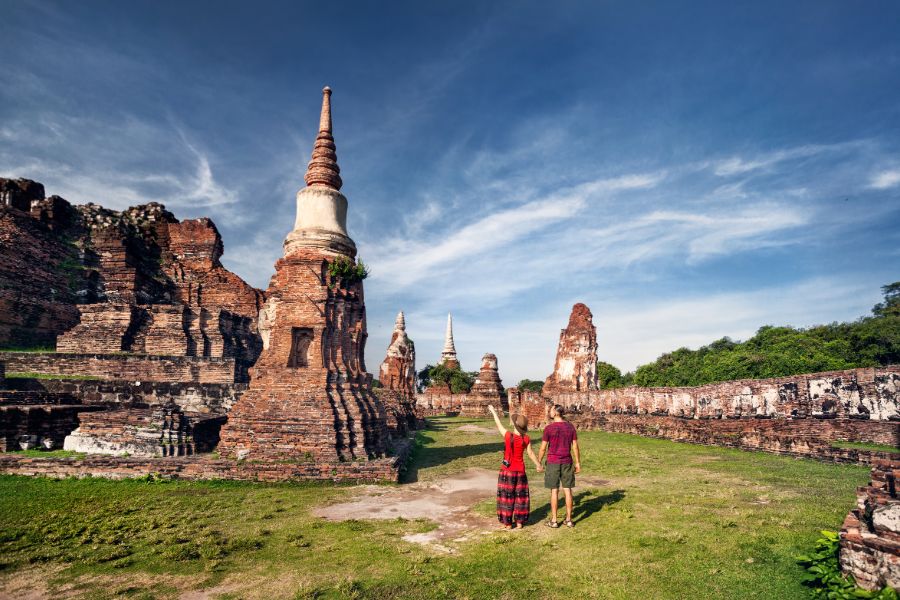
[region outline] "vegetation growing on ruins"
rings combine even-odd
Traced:
[[[823,537],[817,540],[813,551],[808,554],[804,554],[797,557],[797,561],[806,568],[807,573],[803,580],[813,591],[815,598],[843,600],[863,599],[884,600],[898,600],[898,592],[888,587],[875,591],[867,591],[857,587],[852,576],[846,576],[841,572],[839,564],[839,534],[832,531],[824,530],[820,532]]]
[[[344,256],[339,256],[328,264],[328,272],[332,281],[338,280],[343,284],[348,284],[364,280],[368,277],[369,273],[368,268],[360,258],[355,262],[351,259]]]
[[[432,530],[431,522],[402,520],[330,522],[312,515],[311,509],[354,497],[353,487],[282,483],[123,481],[0,477],[0,590],[44,590],[46,596],[179,598],[184,594],[248,598],[464,598],[532,597],[677,598],[802,598],[811,595],[802,582],[805,571],[794,558],[812,549],[821,529],[836,529],[855,500],[855,488],[868,480],[870,469],[593,431],[578,432],[583,454],[583,472],[578,482],[575,530],[554,530],[538,525],[511,534],[495,530],[493,489],[475,507],[492,534],[470,536],[464,541],[450,541],[452,554],[403,540],[402,536]],[[437,482],[473,467],[497,469],[502,449],[488,421],[439,417],[418,435],[418,445],[406,477],[407,481]],[[547,517],[547,492],[531,467],[533,524]]]
[[[900,281],[883,287],[884,301],[873,307],[872,313],[853,322],[835,323],[799,329],[788,326],[763,326],[751,338],[743,342],[736,342],[726,337],[695,350],[683,348],[662,355],[654,362],[638,367],[633,375],[628,373],[619,380],[619,384],[633,384],[644,387],[665,386],[694,386],[729,380],[763,378],[900,363]]]
[[[471,372],[462,371],[459,366],[449,367],[443,364],[437,365],[426,365],[418,374],[419,385],[421,389],[434,385],[441,385],[445,384],[449,386],[452,393],[457,394],[466,393],[470,391],[479,372],[469,371]]]

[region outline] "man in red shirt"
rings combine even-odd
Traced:
[[[566,505],[566,527],[575,527],[572,520],[573,498],[572,488],[575,484],[575,474],[580,473],[580,454],[575,427],[563,419],[563,408],[559,405],[554,405],[550,410],[551,423],[544,428],[538,461],[541,465],[546,452],[547,460],[545,475],[545,487],[551,489],[551,519],[547,525],[553,528],[559,527],[557,516],[559,487],[563,488]]]

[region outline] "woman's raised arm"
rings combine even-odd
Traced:
[[[507,430],[502,424],[498,415],[493,405],[489,405],[488,408],[495,421],[497,428],[501,435],[505,437]]]

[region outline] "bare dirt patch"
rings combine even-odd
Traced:
[[[498,430],[495,428],[486,427],[472,424],[467,424],[458,427],[458,431],[468,433],[498,434]]]
[[[336,521],[355,519],[428,519],[438,523],[438,528],[430,532],[407,535],[403,539],[410,542],[427,544],[446,552],[455,551],[441,543],[449,541],[464,541],[495,529],[496,521],[473,513],[470,509],[478,502],[494,497],[496,493],[497,472],[485,469],[472,468],[437,482],[412,484],[396,488],[387,488],[380,486],[361,486],[357,487],[358,497],[354,500],[314,510],[312,514]]]

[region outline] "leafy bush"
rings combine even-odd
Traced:
[[[845,576],[841,573],[838,559],[839,547],[839,535],[831,531],[824,530],[820,532],[824,537],[816,541],[814,553],[795,557],[797,562],[806,567],[807,572],[803,579],[804,584],[812,588],[814,597],[824,599],[848,600],[857,599],[898,600],[898,593],[891,588],[886,587],[879,591],[867,591],[856,586],[855,581],[852,575]]]
[[[327,270],[332,282],[339,280],[342,285],[353,283],[366,279],[369,274],[368,268],[361,259],[355,262],[348,257],[340,256],[330,263]]]

